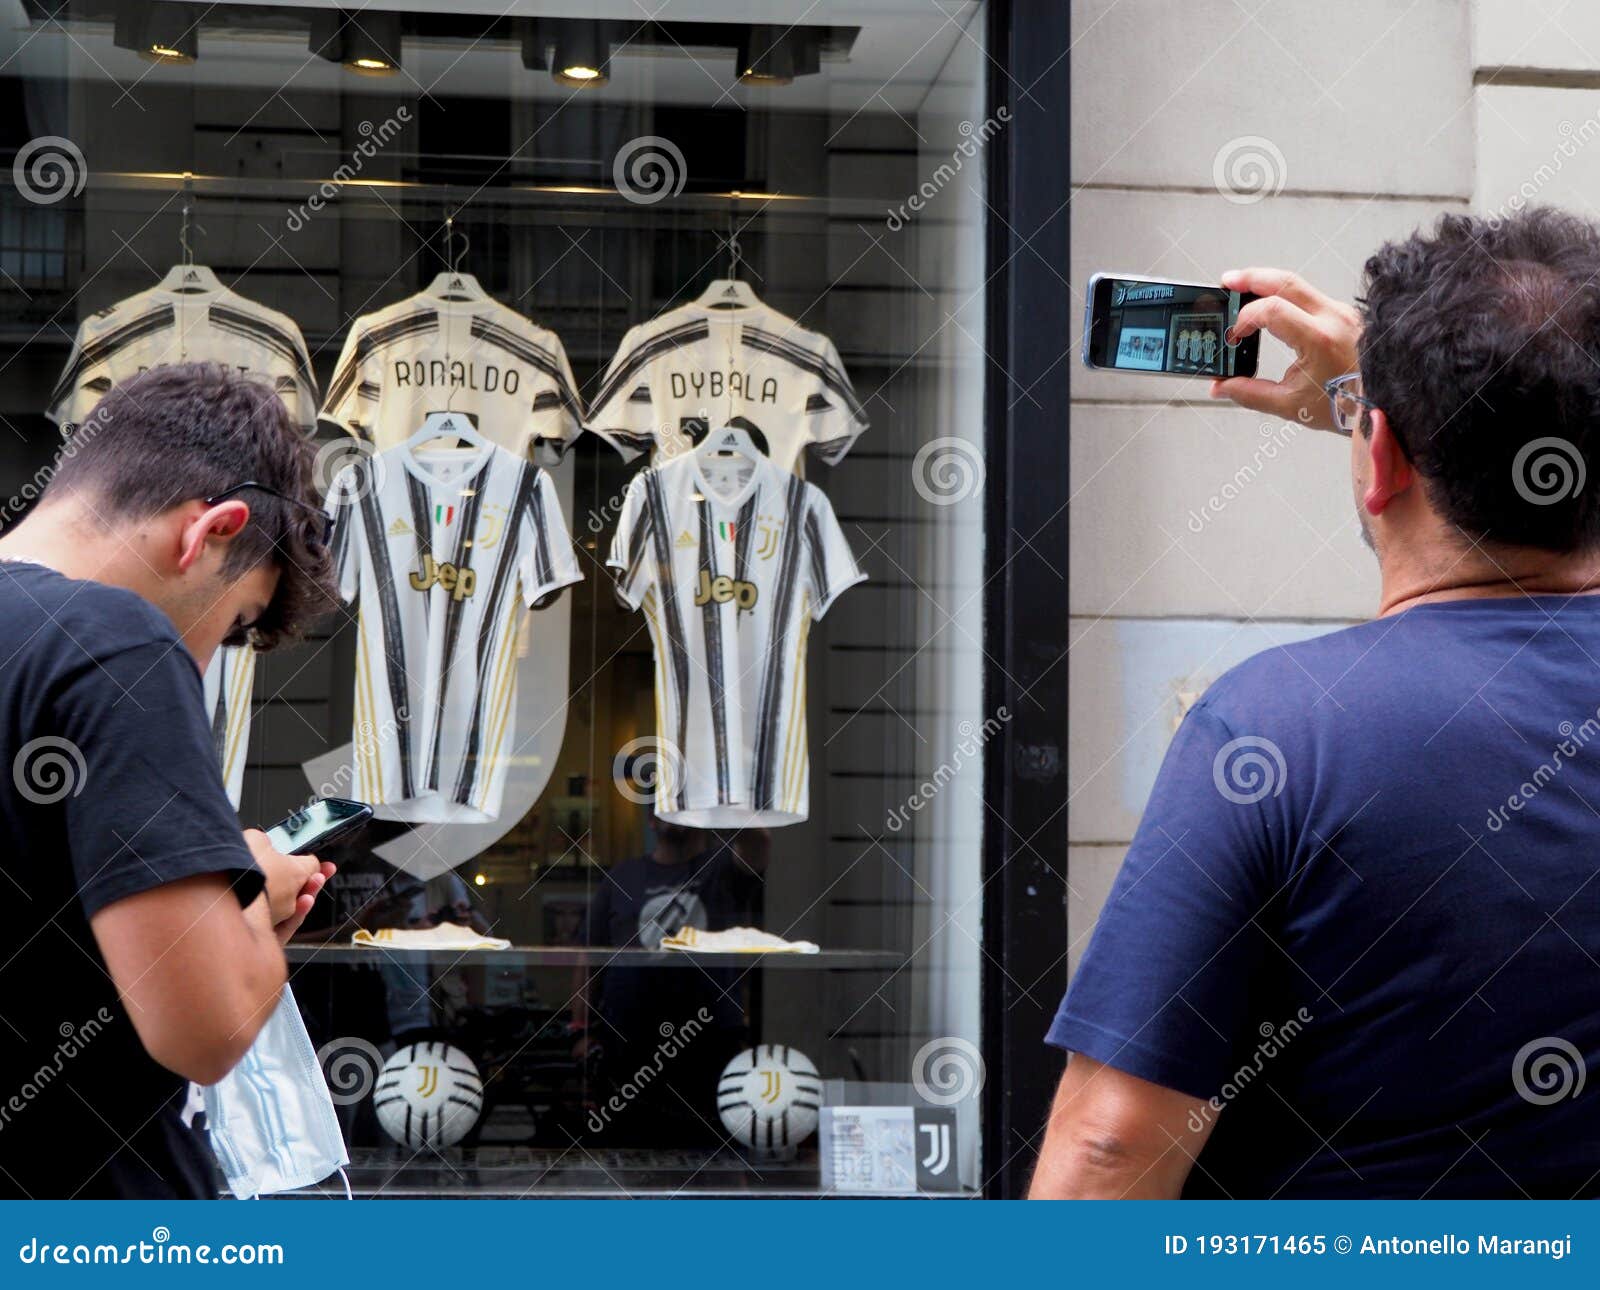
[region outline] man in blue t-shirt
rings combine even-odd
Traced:
[[[1564,1197],[1600,1195],[1600,1100],[1583,1085],[1600,1061],[1600,305],[1600,232],[1581,219],[1545,209],[1497,222],[1452,215],[1370,258],[1359,313],[1278,270],[1230,272],[1225,285],[1264,297],[1241,310],[1237,333],[1267,329],[1298,356],[1281,381],[1239,378],[1213,383],[1213,397],[1351,435],[1353,489],[1363,531],[1381,566],[1381,599],[1373,622],[1260,654],[1223,676],[1187,714],[1170,748],[1131,848],[1047,1039],[1072,1054],[1056,1098],[1033,1186],[1034,1196]]]

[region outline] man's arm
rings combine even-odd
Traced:
[[[1214,1112],[1207,1102],[1125,1073],[1080,1054],[1073,1054],[1059,1085],[1029,1195],[1031,1199],[1174,1199],[1180,1195],[1192,1164],[1211,1133]]]

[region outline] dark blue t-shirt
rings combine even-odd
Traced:
[[[1187,1194],[1243,1196],[1594,1196],[1600,1188],[1600,1088],[1582,1086],[1600,1075],[1600,596],[1474,600],[1433,604],[1258,655],[1225,675],[1187,715],[1173,741],[1130,850],[1048,1038],[1051,1043],[1212,1103],[1216,1129],[1191,1172]]]

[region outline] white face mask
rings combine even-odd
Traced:
[[[203,1088],[206,1123],[212,1145],[233,1194],[242,1199],[313,1185],[340,1170],[349,1160],[326,1081],[287,983],[274,1011],[241,1062],[217,1084]]]

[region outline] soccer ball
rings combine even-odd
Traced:
[[[380,1124],[395,1142],[412,1149],[449,1147],[461,1140],[477,1122],[483,1106],[481,1077],[473,1061],[461,1050],[440,1042],[421,1042],[401,1048],[385,1062],[373,1091],[373,1105]]]
[[[821,1078],[808,1056],[789,1046],[764,1044],[737,1054],[724,1069],[718,1083],[718,1108],[722,1123],[735,1141],[767,1156],[788,1157],[817,1128],[821,1098]]]

